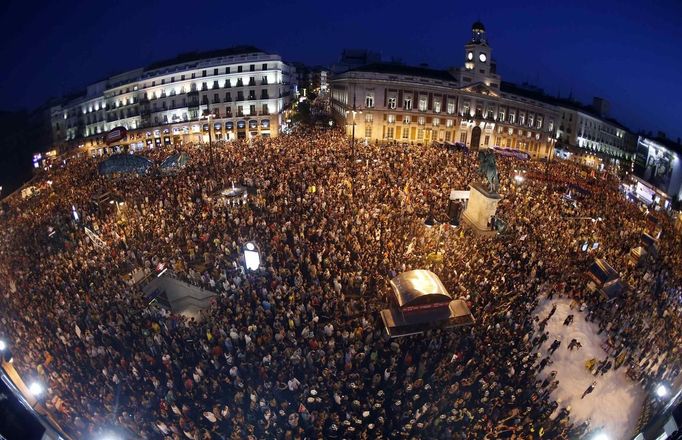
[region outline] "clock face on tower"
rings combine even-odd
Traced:
[[[473,56],[474,56],[473,52],[469,51],[467,55],[467,59],[471,61],[472,59],[473,61]]]
[[[485,63],[487,59],[486,54],[482,53],[479,56],[479,60],[484,63]]]

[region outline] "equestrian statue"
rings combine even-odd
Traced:
[[[478,152],[478,156],[479,164],[478,173],[484,176],[487,180],[489,192],[496,193],[499,188],[499,178],[496,165],[495,152],[491,149],[483,149]]]

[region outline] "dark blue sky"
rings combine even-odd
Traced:
[[[537,0],[484,2],[375,0],[335,2],[313,1],[141,1],[0,1],[0,55],[4,65],[0,69],[0,109],[31,108],[49,97],[76,90],[107,75],[141,66],[186,51],[227,47],[237,44],[252,44],[290,59],[317,65],[335,62],[343,48],[369,48],[411,64],[426,63],[436,68],[463,64],[463,45],[469,37],[471,23],[480,17],[486,27],[499,72],[505,80],[536,83],[554,96],[559,90],[564,97],[572,90],[574,96],[588,103],[595,94],[611,100],[611,114],[633,129],[662,130],[674,138],[682,135],[679,123],[682,113],[682,4],[681,0],[630,1]]]

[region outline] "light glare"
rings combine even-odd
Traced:
[[[40,383],[36,382],[32,382],[29,387],[30,392],[34,397],[38,397],[39,396],[43,393],[44,389],[42,385]]]

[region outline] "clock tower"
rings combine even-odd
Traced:
[[[459,78],[464,87],[468,84],[480,82],[485,84],[490,87],[499,88],[500,78],[496,73],[496,68],[491,56],[492,50],[487,41],[486,31],[484,25],[479,21],[472,24],[471,35],[471,39],[464,45],[465,53],[464,68],[459,70],[460,73]]]

